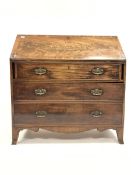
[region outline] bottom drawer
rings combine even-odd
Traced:
[[[122,104],[110,104],[102,103],[98,104],[80,103],[43,103],[41,104],[15,104],[14,107],[14,120],[15,124],[26,125],[26,124],[40,126],[57,126],[81,124],[96,124],[101,125],[99,124],[112,125],[112,124],[117,125],[122,124],[123,106]]]
[[[91,103],[93,104],[85,103],[43,103],[41,104],[15,104],[14,107],[14,121],[16,125],[19,124],[24,125],[28,124],[29,125],[44,126],[48,126],[61,125],[61,126],[65,125],[86,124],[104,124],[108,125],[112,124],[117,125],[122,124],[123,109],[123,105],[121,104],[106,104],[102,103],[98,104]]]

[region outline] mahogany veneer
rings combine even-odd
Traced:
[[[10,58],[11,70],[11,83],[12,105],[12,144],[16,144],[20,130],[25,129],[30,129],[37,131],[42,128],[52,131],[68,133],[84,131],[97,128],[100,132],[106,129],[114,129],[116,130],[119,143],[123,143],[124,115],[125,78],[126,66],[126,60],[117,37],[113,36],[54,36],[32,35],[18,35],[15,42]]]

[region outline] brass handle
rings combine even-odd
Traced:
[[[100,67],[95,67],[91,70],[94,75],[102,75],[104,73],[104,69]]]
[[[95,88],[97,89],[91,89],[90,92],[93,96],[101,96],[103,94],[103,90],[101,89]]]
[[[41,96],[46,94],[47,90],[45,89],[35,89],[35,95]]]
[[[35,68],[34,71],[36,75],[43,75],[47,73],[47,69],[45,68],[40,68],[42,67],[38,68]]]
[[[41,118],[42,118],[46,117],[47,113],[46,111],[36,111],[35,113],[36,117]]]
[[[97,117],[101,117],[103,113],[101,111],[97,110],[96,111],[92,111],[91,114],[91,116],[97,118]]]

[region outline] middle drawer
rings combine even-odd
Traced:
[[[95,83],[81,82],[61,83],[53,83],[29,82],[22,82],[17,81],[13,82],[15,83],[13,91],[15,101],[16,100],[115,100],[122,101],[123,98],[124,84],[120,83]]]

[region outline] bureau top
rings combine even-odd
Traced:
[[[63,36],[57,35],[59,36],[49,35],[17,35],[17,36],[11,55],[11,59],[14,60],[117,60],[117,61],[125,59],[124,53],[123,52],[118,39],[116,36]]]

